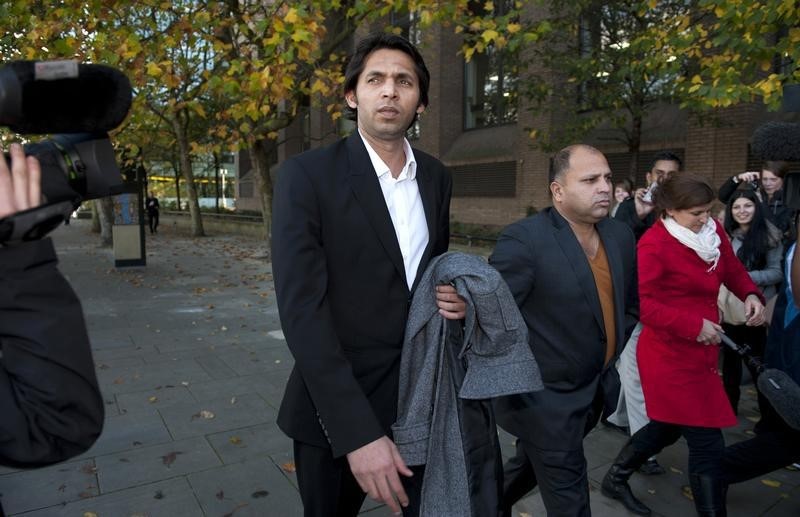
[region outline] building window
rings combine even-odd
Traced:
[[[489,45],[484,52],[473,54],[471,60],[465,63],[464,72],[465,96],[464,94],[465,129],[471,129],[485,127],[514,122],[517,120],[518,84],[518,68],[514,54],[506,49],[499,49]],[[493,3],[493,13],[499,16],[507,12],[510,7],[511,1],[498,0]],[[473,7],[473,11],[485,12],[486,3]]]
[[[453,178],[453,198],[472,197],[514,198],[516,194],[516,162],[512,161],[462,165],[449,167]]]

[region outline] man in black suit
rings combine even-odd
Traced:
[[[400,356],[411,295],[429,260],[447,250],[449,238],[449,206],[452,184],[450,174],[438,160],[418,150],[413,151],[403,135],[428,104],[429,73],[419,52],[405,38],[382,33],[360,42],[345,72],[345,100],[358,129],[352,135],[326,148],[309,151],[284,162],[276,185],[273,215],[273,273],[282,328],[295,361],[278,417],[279,427],[293,439],[298,482],[306,516],[357,515],[366,493],[395,511],[414,516],[422,475],[408,469],[391,439],[390,426],[396,420]],[[463,319],[465,305],[452,286],[437,286],[437,306],[447,319]]]
[[[633,233],[625,225],[607,217],[612,189],[611,172],[604,156],[595,148],[575,144],[556,153],[552,167],[550,189],[553,205],[535,215],[514,223],[504,230],[490,259],[509,285],[528,327],[530,344],[541,371],[545,389],[539,392],[503,398],[497,404],[497,422],[517,437],[517,453],[504,467],[504,514],[511,515],[511,506],[538,483],[549,516],[590,515],[587,472],[582,444],[583,436],[596,425],[606,401],[614,406],[618,395],[618,381],[614,361],[625,342],[625,335],[635,323],[635,245]]]

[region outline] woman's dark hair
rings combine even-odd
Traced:
[[[770,172],[779,178],[783,179],[787,172],[788,172],[789,166],[788,162],[782,161],[766,161],[762,163],[761,170],[765,170]]]
[[[714,191],[708,183],[704,180],[686,173],[673,175],[657,187],[653,196],[653,201],[658,213],[665,219],[667,210],[683,210],[708,204],[716,198]]]
[[[633,185],[630,179],[624,178],[619,181],[614,183],[614,191],[618,187],[622,187],[625,191],[632,195],[633,193]]]
[[[375,33],[359,42],[354,53],[348,61],[345,71],[344,92],[355,91],[359,77],[363,71],[368,57],[372,52],[382,49],[398,50],[405,53],[411,57],[418,80],[420,95],[420,104],[428,107],[428,94],[430,82],[430,74],[421,55],[414,45],[404,38],[400,36],[388,33]],[[344,111],[344,116],[351,120],[357,120],[357,110],[345,104]],[[411,124],[417,119],[416,115]]]
[[[737,252],[738,257],[748,271],[762,269],[766,266],[767,254],[770,248],[776,244],[776,239],[780,241],[780,235],[776,236],[777,228],[773,229],[765,216],[763,206],[754,191],[748,189],[736,190],[727,205],[724,222],[724,228],[729,235],[733,235],[740,227],[733,217],[732,208],[735,201],[741,198],[745,198],[751,201],[755,206],[753,218],[746,233],[739,235],[743,244]]]

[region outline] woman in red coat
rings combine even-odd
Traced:
[[[697,513],[702,516],[724,516],[726,512],[720,467],[724,444],[721,428],[735,425],[737,421],[727,397],[717,368],[719,355],[720,331],[717,297],[721,283],[744,301],[749,326],[764,324],[764,309],[760,292],[734,254],[722,227],[709,215],[715,192],[702,180],[684,174],[674,176],[659,187],[654,199],[660,218],[638,243],[638,258],[640,317],[643,327],[638,346],[637,357],[646,408],[650,423],[634,434],[618,456],[603,481],[602,490],[605,495],[621,500],[631,512],[649,516],[650,510],[632,494],[627,481],[644,461],[683,436],[689,445],[689,476]]]

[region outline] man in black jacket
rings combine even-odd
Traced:
[[[49,238],[18,243],[4,243],[0,250],[0,393],[0,464],[17,468],[29,468],[53,464],[82,453],[93,444],[102,429],[104,412],[102,399],[97,382],[81,305],[74,292],[58,270],[54,246]],[[35,209],[40,203],[40,169],[36,158],[25,157],[21,145],[11,144],[11,170],[0,152],[0,223],[19,212]]]
[[[562,150],[554,157],[550,188],[554,205],[532,216],[512,224],[503,231],[489,260],[507,282],[528,328],[529,341],[546,389],[533,393],[502,398],[496,404],[497,423],[518,438],[516,454],[504,466],[503,515],[510,516],[513,504],[538,484],[548,515],[588,516],[590,512],[588,480],[582,438],[598,423],[604,406],[614,405],[618,397],[619,383],[614,363],[637,317],[635,298],[635,243],[633,234],[626,226],[607,217],[612,189],[610,168],[602,152],[585,145],[573,145]]]
[[[408,505],[407,514],[414,511],[422,476],[409,471],[391,438],[390,428],[396,419],[401,351],[411,297],[429,260],[447,250],[449,239],[449,207],[452,184],[450,174],[440,161],[410,146],[404,135],[419,113],[427,107],[430,75],[418,50],[404,38],[382,33],[360,42],[346,69],[344,91],[350,116],[357,120],[357,131],[332,145],[290,158],[281,165],[275,191],[273,212],[272,265],[281,324],[295,362],[278,415],[278,426],[293,439],[297,478],[306,516],[357,515],[366,494],[387,504],[396,513]],[[437,304],[445,319],[463,319],[465,306],[451,285],[437,287]]]
[[[653,186],[663,182],[673,174],[682,170],[682,161],[677,155],[668,151],[661,151],[655,155],[650,171],[646,175],[648,187],[636,189],[633,197],[621,202],[614,218],[628,225],[634,233],[637,242],[645,231],[653,225],[656,219],[653,203],[649,201],[648,194],[652,195]]]

